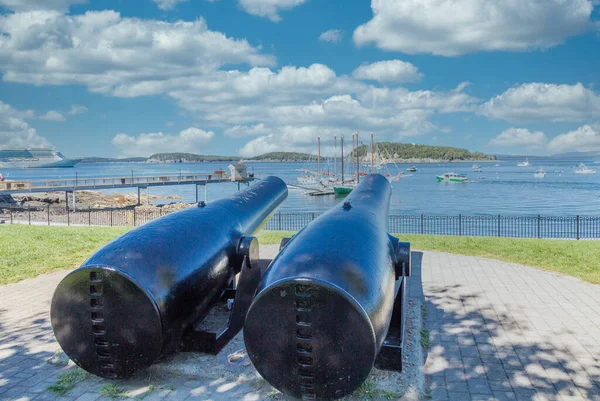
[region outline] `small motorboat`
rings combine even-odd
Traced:
[[[407,168],[407,170],[405,171],[410,172],[417,172],[417,170],[416,166],[414,166]]]
[[[534,174],[534,178],[541,179],[545,178],[546,174],[546,171],[542,168],[538,168]]]
[[[438,182],[459,183],[464,183],[468,181],[468,180],[467,176],[463,174],[451,173],[447,173],[440,175],[436,176],[436,178]]]

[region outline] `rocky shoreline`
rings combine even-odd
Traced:
[[[137,205],[137,194],[107,194],[91,191],[78,191],[76,211],[70,201],[68,211],[67,209],[64,194],[52,193],[22,194],[0,197],[0,221],[42,224],[75,225],[135,226],[137,226],[169,213],[185,209],[196,205],[180,202],[173,202],[155,205],[151,204]],[[150,195],[149,202],[180,199],[182,196],[156,196]],[[148,199],[145,195],[142,199],[144,203]]]
[[[181,199],[181,196],[161,196],[151,195],[147,198],[146,194],[142,196],[142,203],[150,201],[150,205],[145,204],[139,205],[137,203],[138,199],[137,194],[106,194],[94,191],[77,191],[77,207],[88,209],[103,209],[110,208],[114,209],[123,208],[136,208],[157,209],[164,208],[168,209],[189,207],[188,203],[177,202],[170,202],[165,204],[153,205],[155,201]],[[0,196],[0,207],[44,208],[49,206],[54,207],[66,207],[66,200],[64,194],[55,192],[51,193],[32,193],[16,194],[4,197]],[[69,199],[69,205],[71,206],[71,199]]]

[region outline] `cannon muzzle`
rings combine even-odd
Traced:
[[[278,177],[268,177],[251,187],[232,196],[206,205],[202,202],[198,206],[165,216],[132,230],[108,244],[91,256],[82,266],[65,277],[56,289],[51,306],[51,322],[57,340],[64,351],[79,366],[96,375],[109,378],[124,377],[150,365],[160,357],[176,351],[194,324],[205,317],[231,284],[236,274],[241,272],[238,288],[250,293],[238,297],[249,302],[260,279],[257,240],[250,235],[262,227],[287,196],[287,185]],[[216,351],[240,329],[247,309],[240,304],[236,293],[233,310],[238,314],[232,321],[235,326],[214,337],[212,348]]]
[[[307,400],[340,398],[358,388],[368,376],[374,365],[389,369],[401,369],[402,309],[406,284],[404,278],[409,270],[410,247],[387,234],[389,201],[391,193],[390,183],[382,176],[373,174],[364,178],[346,200],[321,216],[284,244],[262,279],[247,315],[244,330],[244,339],[250,359],[260,374],[274,387],[286,394]]]

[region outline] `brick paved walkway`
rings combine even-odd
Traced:
[[[431,345],[427,352],[425,368],[429,381],[428,398],[437,400],[600,400],[600,287],[522,266],[485,259],[430,252],[414,254],[414,276],[411,280],[411,296],[424,299],[427,310],[427,324],[431,334]],[[53,291],[66,272],[60,272],[0,288],[0,400],[52,400],[58,398],[46,389],[59,375],[73,368],[49,364],[45,361],[59,351],[49,324],[49,305]],[[204,400],[242,399],[253,400],[273,398],[272,388],[256,379],[254,371],[246,361],[232,368],[225,359],[223,365],[230,371],[211,376],[211,372],[199,371],[194,379],[173,374],[168,377],[152,377],[153,371],[134,380],[122,381],[118,384],[132,396],[146,395],[144,401],[193,399]],[[92,376],[59,399],[86,401],[106,400],[99,394],[107,382]],[[243,345],[238,337],[232,345],[234,351]],[[275,252],[275,247],[264,247],[269,257]],[[237,380],[224,380],[228,373],[235,373]]]
[[[427,323],[431,331],[431,346],[428,352],[426,371],[431,384],[429,397],[435,400],[600,400],[600,286],[584,283],[578,280],[514,264],[485,259],[432,252],[425,252],[422,263],[423,289],[428,312]]]

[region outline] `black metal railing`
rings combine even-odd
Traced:
[[[420,214],[422,215],[389,215],[389,233],[465,236],[487,236],[521,238],[587,239],[600,239],[600,216],[555,216],[461,215],[449,216]],[[32,206],[26,207],[12,205],[0,207],[0,221],[9,224],[20,224],[86,226],[138,226],[166,214],[174,210],[134,208],[113,208],[68,210],[63,206]],[[317,213],[305,212],[303,213],[275,213],[265,226],[267,230],[299,231],[320,215]]]
[[[423,214],[419,215],[389,215],[389,233],[464,236],[488,236],[522,238],[584,239],[600,239],[600,216],[529,216],[485,215],[459,215],[451,216]],[[279,230],[296,231],[301,229],[317,217],[318,213],[276,213],[266,226],[266,230]]]

